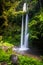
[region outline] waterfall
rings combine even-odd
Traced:
[[[22,17],[22,21],[21,34],[21,43],[20,50],[27,50],[28,48],[28,35],[29,37],[28,30],[28,14],[26,13],[26,15],[25,20],[24,19],[24,14]],[[25,2],[23,6],[23,11],[26,12],[28,12],[27,11],[27,4]],[[25,23],[25,24],[24,26],[24,20],[25,21]]]
[[[28,34],[28,13],[25,14],[26,16],[22,15],[22,25],[21,25],[21,42],[20,42],[20,47],[19,48],[13,48],[13,50],[16,50],[16,51],[25,51],[28,50],[29,48],[28,48],[28,37],[29,37],[29,34]],[[23,12],[27,12],[27,4],[25,2],[23,6]],[[24,19],[26,19],[24,20]],[[25,17],[25,18],[24,18]],[[24,23],[25,22],[25,23]]]

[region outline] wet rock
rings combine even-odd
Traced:
[[[10,56],[10,59],[13,65],[19,65],[18,60],[18,56],[13,54]]]

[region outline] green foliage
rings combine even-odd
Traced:
[[[17,47],[20,43],[19,44],[20,38],[20,36],[18,35],[14,35],[16,36],[10,36],[6,37],[5,35],[3,38],[3,42],[5,43],[2,44],[1,42],[0,45],[3,45],[9,46],[9,47],[14,45],[15,46],[16,45]]]
[[[19,60],[18,58],[19,65],[43,65],[43,62],[41,60],[37,60],[37,59],[26,56],[22,56],[22,55],[16,54],[17,55],[18,55]],[[14,53],[11,48],[6,51],[8,52],[3,51],[5,50],[0,49],[0,63],[3,62],[7,62],[8,65],[14,65],[10,63],[12,62],[11,61],[10,57],[12,53],[15,54],[15,51]]]
[[[43,45],[42,47],[43,43],[43,19],[42,15],[43,17],[43,12],[40,13],[40,12],[32,18],[29,23],[29,29],[30,37],[30,41],[34,47],[36,46],[36,47],[40,49],[43,49]],[[35,46],[34,46],[34,45],[35,45]]]
[[[3,41],[0,42],[0,47],[6,46],[7,47],[12,47],[13,45],[14,44],[8,43],[6,40],[5,42]]]
[[[23,3],[24,5],[25,0],[0,0],[0,46],[4,46],[2,45],[10,47],[13,45],[11,44],[18,45],[19,45],[20,41],[21,27],[22,14],[23,15],[25,15],[25,12],[22,11]],[[29,35],[31,36],[29,36],[31,43],[33,43],[37,45],[38,47],[39,49],[39,46],[42,50],[43,48],[43,2],[42,4],[43,1],[41,0],[41,2],[38,0],[29,0],[31,1],[27,0],[26,1],[28,5],[28,10],[30,19],[29,24]],[[26,56],[20,56],[19,54],[19,61],[20,65],[43,65],[43,61],[39,61],[35,59],[29,57],[29,58]],[[4,50],[0,49],[0,62],[4,61],[8,62],[8,65],[11,65],[11,60],[10,62],[9,58],[12,53],[12,51],[10,48],[6,53]]]
[[[0,49],[0,62],[7,61],[8,63],[9,59],[9,56],[4,50]]]
[[[43,5],[42,0],[41,1],[37,0],[31,0],[33,1],[29,0],[31,1],[27,0],[26,1],[24,0],[0,0],[0,22],[1,20],[0,25],[0,35],[2,36],[2,40],[0,37],[0,41],[3,40],[5,42],[12,43],[16,45],[19,45],[20,41],[21,25],[22,15],[25,15],[25,12],[22,11],[23,6],[24,2],[27,2],[28,6],[28,12],[30,20],[29,25],[29,27],[30,39],[31,43],[32,43],[37,40],[38,40],[38,44],[40,39],[40,43],[43,43]],[[41,5],[40,6],[40,4],[41,4]],[[36,41],[36,43],[37,43],[37,42]]]
[[[30,57],[24,56],[19,55],[19,59],[20,65],[43,65],[43,63],[41,63],[41,61],[35,59]]]
[[[43,13],[42,11],[42,13],[37,15],[30,21],[29,25],[31,37],[34,38],[39,39],[38,34],[42,34],[43,32],[43,16],[42,18]]]

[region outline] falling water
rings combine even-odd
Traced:
[[[24,45],[27,49],[28,45],[28,14],[26,14],[26,18],[25,25],[25,34],[24,41]]]
[[[23,6],[23,10],[25,13],[27,9],[26,5],[27,6],[25,2]]]
[[[25,21],[25,27],[24,24],[24,14],[22,17],[22,23],[21,36],[21,45],[19,50],[27,50],[28,48],[28,35],[29,37],[28,30],[28,14],[26,14]],[[23,11],[26,12],[27,12],[27,6],[25,2],[23,6]],[[25,30],[24,31],[24,29],[25,29]]]
[[[24,15],[22,15],[22,21],[21,34],[21,41],[20,48],[13,48],[13,50],[20,51],[25,51],[29,49],[28,46],[28,35],[29,37],[28,30],[28,13],[26,13],[25,20],[24,19]],[[27,8],[28,8],[26,3],[24,3],[23,8],[23,12],[27,12]],[[24,22],[25,22],[25,23],[24,24]]]
[[[23,15],[22,18],[22,23],[21,34],[21,49],[23,45],[23,29],[24,31],[23,26],[24,26],[23,19]]]

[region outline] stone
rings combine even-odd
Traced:
[[[10,56],[10,59],[12,63],[12,64],[17,65],[18,65],[18,56],[13,54]]]

